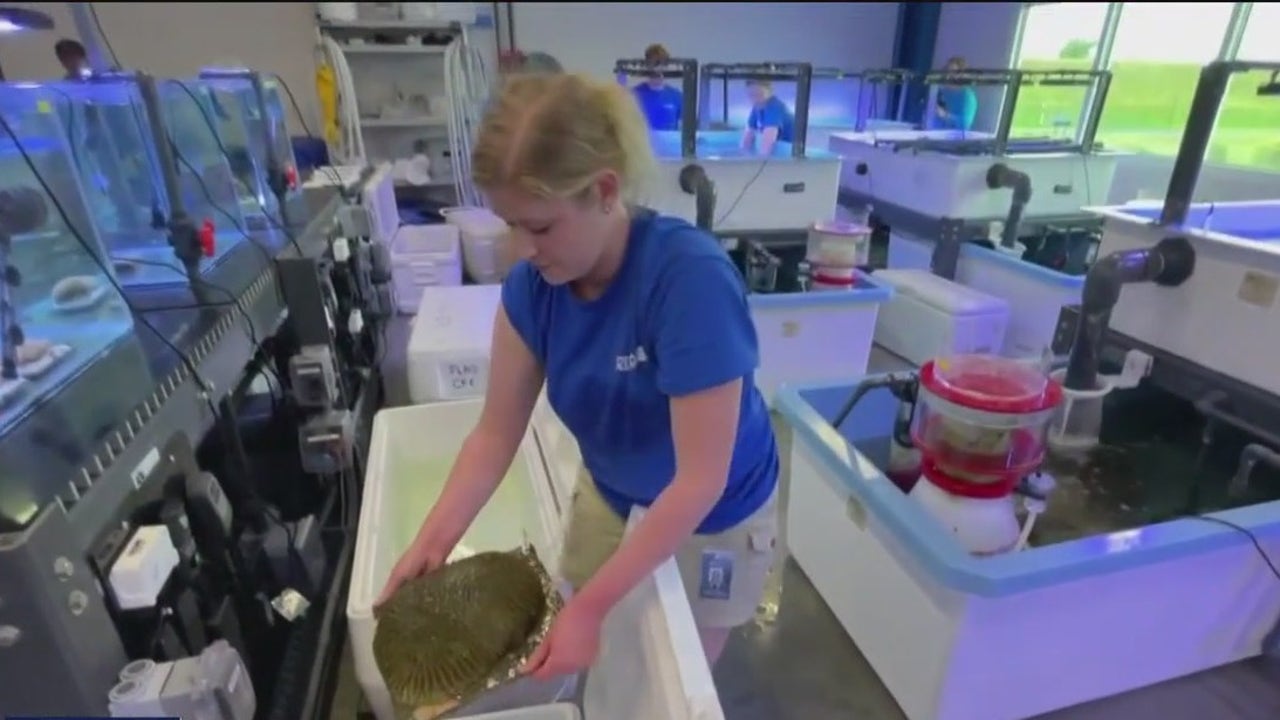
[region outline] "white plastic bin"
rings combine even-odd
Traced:
[[[412,314],[417,311],[424,288],[436,286],[456,286],[461,284],[461,260],[458,227],[446,224],[431,225],[404,225],[397,230],[391,247],[392,279],[398,311],[404,314]]]
[[[501,285],[472,285],[464,286],[423,288],[408,343],[406,362],[409,396],[412,403],[417,404],[484,396],[487,387],[494,319],[501,300]]]
[[[749,295],[749,302],[758,340],[760,360],[755,378],[767,402],[771,403],[779,387],[785,383],[814,383],[858,376],[865,373],[869,359],[879,306],[891,297],[893,290],[879,285],[861,273],[857,273],[857,283],[854,288],[819,292],[760,294]]]
[[[393,706],[373,657],[372,642],[376,627],[371,608],[397,558],[410,543],[431,505],[437,500],[461,444],[479,419],[482,400],[466,400],[383,410],[375,417],[365,482],[347,610],[350,637],[357,678],[377,720],[393,720]],[[588,672],[583,698],[583,716],[588,720],[721,720],[724,716],[700,644],[678,568],[670,559],[638,586],[608,616],[603,627],[600,654]],[[474,551],[507,550],[526,541],[532,542],[552,573],[556,573],[567,504],[555,500],[539,451],[527,435],[506,478],[460,542]],[[544,715],[506,715],[515,718],[540,718]]]
[[[509,225],[487,208],[457,207],[443,210],[442,214],[448,223],[457,227],[461,234],[463,266],[473,282],[484,284],[501,282],[512,262],[507,245]]]
[[[880,307],[875,327],[875,343],[918,366],[935,357],[970,354],[999,354],[1004,347],[1010,311],[1009,302],[919,269],[891,269],[875,272],[874,277],[879,283],[892,286],[894,296]]]
[[[962,246],[955,280],[967,286],[1009,301],[1010,316],[1003,355],[1016,358],[1039,357],[1051,346],[1062,307],[1080,303],[1084,277],[1069,275],[972,244]]]

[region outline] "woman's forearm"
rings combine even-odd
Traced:
[[[519,444],[510,447],[500,439],[476,429],[467,437],[459,451],[439,499],[430,511],[419,532],[417,542],[423,542],[452,548],[460,539],[506,475]]]
[[[595,607],[603,616],[642,580],[673,555],[691,537],[722,495],[726,484],[725,478],[717,482],[677,475],[673,482],[658,498],[610,558],[580,591],[579,600]]]

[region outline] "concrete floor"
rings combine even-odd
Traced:
[[[773,581],[756,622],[736,632],[714,673],[727,720],[820,720],[839,717],[851,720],[898,720],[906,717],[797,565],[788,558]],[[1161,720],[1275,720],[1280,717],[1280,667],[1260,660],[1238,664],[1043,716],[1040,720],[1129,720],[1133,718],[1157,718]],[[405,402],[404,354],[409,324],[404,321],[389,332],[390,348],[386,363],[389,403]],[[347,655],[335,696],[332,720],[355,720],[360,709],[360,696]],[[883,354],[872,354],[879,371],[891,360]],[[779,441],[790,445],[784,428]]]

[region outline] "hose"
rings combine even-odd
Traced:
[[[487,102],[491,87],[490,71],[481,50],[472,43],[467,29],[464,25],[460,37],[447,46],[444,58],[445,87],[450,106],[448,118],[448,139],[453,172],[454,189],[460,205],[472,207],[483,207],[483,198],[471,180],[471,155],[472,141],[482,119],[483,109]]]
[[[363,165],[366,161],[366,153],[360,121],[357,96],[350,68],[341,45],[327,35],[321,38],[321,48],[327,64],[332,71],[337,93],[337,114],[340,133],[335,147],[331,148],[333,158],[332,165]]]

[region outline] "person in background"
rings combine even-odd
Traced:
[[[965,131],[971,130],[976,118],[978,104],[976,92],[972,87],[945,85],[938,88],[936,97],[934,122],[930,126],[939,129],[949,129]],[[944,72],[953,73],[963,72],[966,68],[966,61],[962,58],[957,56],[950,58],[944,68]]]
[[[680,124],[683,96],[681,92],[667,84],[661,72],[657,72],[656,69],[670,61],[670,56],[665,47],[659,44],[654,44],[647,47],[644,54],[644,61],[655,70],[646,80],[633,88],[633,92],[652,130],[678,130]]]
[[[752,80],[746,83],[752,106],[742,141],[742,147],[747,150],[755,149],[760,155],[770,156],[777,142],[791,142],[794,128],[794,117],[790,108],[780,99],[773,94],[770,81]]]
[[[472,175],[524,254],[504,281],[492,339],[490,378],[480,419],[464,441],[443,491],[412,543],[394,567],[379,603],[405,581],[441,566],[506,475],[545,382],[552,407],[577,440],[584,463],[571,504],[560,574],[576,589],[523,671],[543,679],[583,670],[596,659],[604,618],[627,594],[670,557],[676,559],[709,662],[716,662],[731,629],[753,619],[776,553],[779,459],[768,410],[753,378],[760,357],[743,279],[714,236],[678,218],[635,205],[656,165],[646,124],[629,90],[620,84],[566,74],[516,76],[502,86],[479,131],[472,159]],[[625,537],[627,518],[637,505],[648,509]]]
[[[55,43],[55,55],[65,71],[64,80],[81,80],[89,67],[86,48],[78,41],[64,38]]]

